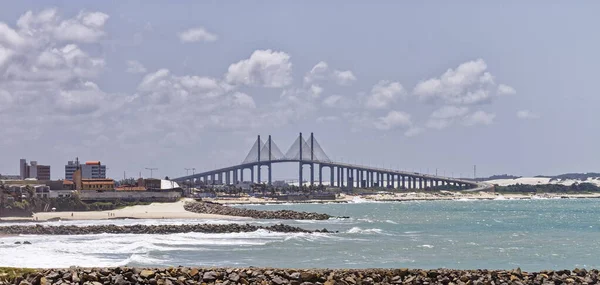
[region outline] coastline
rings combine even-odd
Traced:
[[[524,200],[547,199],[600,199],[600,193],[550,193],[528,194],[484,192],[466,192],[438,191],[429,193],[423,192],[408,192],[385,194],[361,195],[349,195],[341,194],[336,200],[277,200],[266,198],[245,197],[218,199],[207,198],[203,200],[226,205],[254,205],[309,204],[356,203],[370,203],[424,201],[459,201],[482,200]],[[42,212],[36,213],[31,217],[0,217],[0,223],[27,222],[41,222],[61,220],[107,220],[130,219],[187,219],[212,220],[216,219],[229,220],[251,220],[252,218],[247,217],[213,214],[196,213],[185,210],[184,205],[187,201],[195,201],[192,199],[186,198],[177,202],[163,203],[153,203],[149,205],[141,205],[131,206],[120,209],[105,211],[86,211],[76,212],[72,211],[56,212]]]
[[[0,283],[9,284],[64,284],[78,283],[103,284],[97,281],[103,281],[107,284],[171,284],[175,282],[182,284],[282,284],[323,284],[328,285],[343,284],[498,284],[595,284],[600,280],[599,271],[595,269],[553,270],[547,270],[536,272],[524,272],[520,268],[509,270],[488,270],[484,269],[470,270],[440,269],[419,269],[395,268],[385,269],[381,268],[363,269],[326,269],[260,268],[256,267],[242,268],[212,267],[181,267],[159,268],[126,267],[108,268],[90,268],[73,267],[60,269],[0,268]]]
[[[27,222],[29,221],[38,222],[58,220],[103,220],[126,219],[201,219],[208,220],[212,219],[245,220],[250,220],[251,218],[233,216],[229,216],[213,214],[204,214],[189,212],[184,209],[184,203],[194,199],[183,199],[177,202],[165,203],[153,203],[149,205],[141,205],[131,206],[120,209],[105,211],[85,211],[77,212],[73,211],[57,212],[44,212],[34,213],[32,217],[1,217],[0,222]]]
[[[600,198],[600,193],[579,193],[575,194],[559,193],[522,194],[510,193],[482,192],[464,192],[441,191],[432,193],[416,192],[411,192],[387,194],[361,195],[348,195],[342,194],[338,199],[334,200],[277,200],[266,198],[242,197],[233,199],[229,198],[223,199],[204,199],[207,201],[228,205],[237,205],[256,204],[260,205],[277,204],[288,204],[349,203],[372,202],[397,202],[420,201],[430,201],[473,200],[517,200],[550,199],[571,199],[594,198]]]

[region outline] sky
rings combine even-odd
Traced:
[[[420,172],[452,176],[472,177],[475,164],[478,177],[500,174],[531,175],[598,171],[599,120],[597,86],[600,43],[597,36],[599,1],[580,2],[508,1],[489,2],[471,1],[178,1],[167,4],[163,1],[13,1],[3,3],[0,15],[0,174],[18,174],[20,157],[52,166],[52,179],[64,178],[64,165],[70,160],[99,160],[108,167],[108,175],[115,178],[151,175],[146,168],[157,168],[153,176],[184,176],[188,167],[197,172],[238,164],[245,158],[257,136],[271,136],[284,153],[300,132],[314,135],[331,160]],[[284,165],[273,170],[276,178],[295,177],[297,165]]]

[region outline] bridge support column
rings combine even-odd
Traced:
[[[255,182],[254,177],[255,177],[254,170],[254,166],[251,166],[250,168],[251,172],[251,175],[250,173],[251,177],[250,182],[253,184]]]
[[[331,164],[329,167],[330,173],[330,187],[334,187],[335,186],[334,177],[334,168]]]
[[[319,174],[318,172],[319,180],[319,185],[323,185],[322,173],[323,165],[321,164],[319,164]]]
[[[266,166],[268,166],[268,185],[272,185],[272,163],[270,163]]]
[[[303,164],[301,160],[299,163],[299,187],[302,187],[303,183]]]
[[[315,181],[314,178],[314,163],[311,163],[309,164],[310,168],[310,185],[313,186]]]
[[[257,166],[257,182],[259,185],[262,181],[261,180],[261,166],[263,166],[259,163]]]

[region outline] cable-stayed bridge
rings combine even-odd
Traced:
[[[238,165],[197,173],[173,179],[178,182],[193,181],[202,181],[206,184],[234,184],[245,181],[272,184],[272,168],[274,164],[294,162],[299,164],[298,181],[303,185],[322,185],[324,181],[328,181],[329,186],[355,188],[353,187],[366,188],[381,187],[401,189],[424,189],[449,185],[457,186],[461,189],[478,190],[486,189],[488,185],[472,181],[419,173],[394,170],[331,161],[312,133],[308,139],[304,139],[301,132],[296,140],[284,154],[269,135],[267,140],[263,141],[259,135],[245,159]],[[303,177],[303,166],[309,166],[309,177]],[[267,177],[265,181],[261,176],[262,167],[267,167]],[[250,176],[245,179],[244,174],[245,170],[249,170]]]

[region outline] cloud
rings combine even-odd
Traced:
[[[423,128],[417,127],[412,127],[405,131],[404,135],[408,137],[413,137],[418,135],[424,132],[425,130]]]
[[[194,101],[200,104],[203,99],[219,97],[234,88],[222,82],[217,79],[209,77],[191,75],[181,76],[172,75],[168,69],[160,69],[158,71],[145,75],[137,89],[140,95],[155,103],[162,103],[177,102],[181,104],[190,103]]]
[[[129,60],[126,62],[127,66],[126,72],[131,73],[144,73],[147,71],[145,67],[139,62],[134,60]]]
[[[492,124],[494,119],[496,115],[492,113],[487,113],[483,111],[480,110],[475,112],[464,117],[463,124],[467,126],[484,125],[488,125]]]
[[[93,81],[101,73],[105,65],[104,59],[93,56],[81,49],[77,43],[90,43],[98,41],[105,34],[103,28],[109,16],[99,12],[80,12],[76,17],[63,20],[53,8],[36,13],[28,11],[17,20],[16,28],[12,28],[8,24],[0,22],[0,91],[2,102],[12,105],[12,111],[17,113],[33,109],[39,110],[35,113],[38,117],[63,115],[55,110],[73,114],[90,114],[100,110],[112,100],[111,95],[101,91]]]
[[[431,115],[429,119],[426,124],[427,128],[441,129],[445,128],[449,126],[458,118],[465,116],[468,112],[469,108],[462,106],[463,107],[453,106],[444,106],[434,111]]]
[[[382,109],[391,108],[390,104],[397,100],[398,97],[404,95],[406,92],[402,85],[397,82],[391,82],[383,80],[377,83],[372,89],[370,94],[366,102],[366,107],[372,109]]]
[[[358,79],[356,77],[350,70],[343,71],[337,70],[329,71],[329,66],[325,61],[321,61],[312,67],[310,71],[305,74],[304,79],[304,84],[310,84],[317,81],[330,80],[334,82],[339,85],[346,86],[351,84]]]
[[[286,53],[269,50],[255,50],[249,58],[230,65],[225,76],[227,82],[233,84],[242,84],[254,86],[260,86],[272,88],[276,88],[288,86],[292,83],[291,70],[292,72],[292,64],[290,61],[290,56]]]
[[[357,79],[351,71],[342,71],[336,70],[333,72],[333,76],[337,84],[342,85],[349,85],[353,82],[357,80]]]
[[[323,100],[323,104],[324,106],[332,108],[338,106],[342,99],[342,96],[338,95],[333,95],[329,96]]]
[[[305,84],[309,84],[317,80],[322,80],[326,78],[326,74],[328,70],[328,65],[326,62],[322,61],[318,63],[304,76],[304,82]]]
[[[537,119],[541,117],[539,115],[532,112],[528,110],[521,110],[517,112],[517,118],[522,119]]]
[[[388,130],[393,129],[399,127],[410,127],[412,124],[410,115],[406,113],[398,111],[391,111],[385,116],[381,117],[377,118],[377,119],[374,123],[375,128],[381,130]]]
[[[206,30],[206,29],[202,27],[198,27],[196,28],[191,28],[182,32],[178,33],[179,38],[182,43],[205,42],[213,42],[217,40],[218,36],[207,31]]]
[[[504,84],[500,84],[497,88],[497,93],[500,95],[509,95],[516,94],[516,90],[512,87]]]
[[[313,97],[318,98],[322,94],[323,90],[323,88],[317,85],[313,85],[315,84],[311,85],[310,90],[313,96]]]
[[[247,108],[254,109],[256,108],[256,105],[252,97],[244,93],[238,92],[237,92],[233,94],[234,99],[234,103],[239,106]]]
[[[449,104],[466,105],[488,103],[492,101],[494,95],[493,91],[496,86],[493,75],[487,72],[487,65],[483,59],[478,59],[460,64],[456,69],[449,69],[438,78],[433,78],[419,82],[413,90],[413,94],[426,101],[440,101]],[[501,84],[497,86],[504,91],[515,91],[509,86]]]

